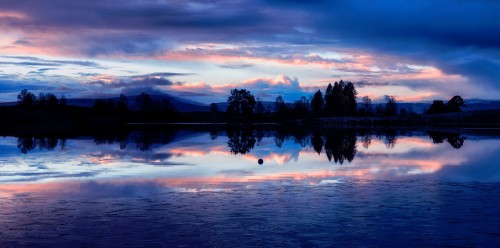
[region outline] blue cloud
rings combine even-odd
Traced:
[[[352,48],[378,55],[392,55],[410,63],[436,66],[446,73],[462,75],[470,81],[500,91],[500,22],[498,16],[500,12],[500,2],[488,0],[418,0],[410,2],[402,0],[372,2],[368,0],[353,1],[327,0],[313,1],[281,0],[235,1],[169,1],[165,3],[140,3],[131,0],[127,1],[58,1],[47,3],[34,0],[28,0],[21,3],[16,1],[0,1],[0,10],[25,13],[31,18],[3,20],[8,27],[19,31],[28,27],[43,30],[56,30],[57,42],[42,44],[57,47],[62,46],[84,56],[93,56],[114,54],[155,55],[168,51],[179,44],[214,43],[248,45],[255,49],[248,49],[249,54],[274,58],[288,58],[290,54],[299,53],[306,54],[315,48],[332,49]],[[0,62],[23,66],[55,66],[61,64],[68,64],[92,67],[100,66],[94,62],[82,61],[27,60],[18,62]],[[38,40],[29,38],[16,41],[18,45],[36,46]],[[246,68],[245,65],[221,65],[225,69]],[[62,31],[78,32],[78,36],[64,36]]]

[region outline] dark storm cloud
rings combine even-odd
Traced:
[[[167,72],[155,72],[157,73],[152,73],[141,75],[133,76],[133,78],[142,77],[164,77],[181,76],[194,75],[194,73],[185,73]]]
[[[12,60],[16,61],[0,61],[0,64],[7,65],[31,66],[53,66],[74,65],[95,68],[103,68],[99,63],[89,61],[69,60],[51,60],[43,59],[35,57],[27,56],[0,56],[0,58]]]
[[[130,87],[124,88],[120,92],[128,96],[130,95],[131,96],[138,95],[142,93],[146,93],[152,95],[164,95],[165,93],[164,91],[160,90],[155,87],[149,86],[138,86],[134,87]]]
[[[0,10],[25,14],[26,17],[3,17],[1,27],[32,32],[46,32],[61,36],[44,45],[62,46],[82,54],[94,56],[118,53],[148,55],[161,53],[172,49],[171,43],[188,43],[207,42],[233,44],[249,44],[257,46],[282,43],[289,54],[304,47],[319,46],[341,48],[353,48],[375,54],[389,54],[407,62],[434,66],[449,74],[458,74],[484,86],[492,86],[500,90],[500,17],[500,1],[482,0],[415,0],[371,1],[367,0],[351,1],[332,0],[306,1],[264,0],[254,1],[169,1],[165,3],[136,1],[91,1],[77,0],[73,1],[57,0],[52,1],[21,0],[0,2]],[[273,53],[271,47],[266,56],[275,57],[283,52]],[[36,40],[26,39],[32,45],[36,45]],[[20,45],[29,45],[21,40]],[[43,63],[37,60],[30,63]]]
[[[214,93],[210,92],[204,93],[206,92],[195,92],[179,91],[175,91],[175,94],[178,96],[187,98],[198,97],[213,97],[214,95]]]
[[[140,33],[136,33],[136,30],[121,34],[108,34],[104,35],[100,34],[87,35],[82,37],[70,37],[65,39],[65,42],[70,42],[78,45],[81,53],[88,56],[93,56],[105,54],[112,54],[147,55],[153,55],[167,51],[170,49],[169,41],[161,37],[161,34],[155,35]]]
[[[168,41],[201,41],[218,40],[224,42],[230,40],[246,40],[252,33],[255,37],[280,32],[283,25],[268,25],[284,22],[283,18],[274,15],[260,5],[245,1],[170,1],[163,3],[152,3],[132,1],[81,1],[66,1],[58,0],[45,3],[34,0],[27,0],[18,2],[0,2],[0,9],[7,11],[24,13],[28,18],[10,18],[3,20],[7,28],[30,30],[37,32],[48,31],[60,36],[53,40],[57,45],[69,47],[69,43],[78,52],[88,55],[113,54],[119,53],[149,55],[171,49]]]
[[[106,82],[101,80],[95,81],[90,82],[90,84],[104,86],[102,87],[119,88],[142,87],[147,87],[162,86],[171,85],[175,84],[173,82],[169,80],[164,78],[148,77],[144,77],[144,78],[129,80],[119,80],[111,82]]]
[[[326,37],[338,37],[340,46],[351,47],[357,47],[380,54],[390,54],[417,63],[433,65],[449,74],[456,74],[464,76],[484,86],[494,86],[496,90],[500,88],[500,34],[500,20],[497,15],[500,11],[500,2],[496,1],[449,0],[439,1],[391,1],[374,3],[369,1],[330,1],[324,5],[316,3],[312,4],[305,4],[297,2],[291,8],[299,8],[312,13],[324,13],[313,16],[316,31],[321,33]],[[272,1],[276,4],[285,4],[281,1]]]
[[[81,75],[79,76],[85,77],[98,76],[102,74],[96,73],[77,73],[77,75]]]
[[[28,46],[32,44],[29,40],[26,40],[20,39],[13,42],[13,44],[17,45],[21,45]]]
[[[162,91],[155,87],[162,86],[181,85],[182,83],[178,82],[174,82],[166,78],[167,77],[179,76],[192,75],[192,73],[161,72],[156,72],[152,73],[140,75],[135,75],[124,77],[114,80],[110,81],[98,80],[89,82],[90,85],[94,85],[102,87],[111,88],[117,88],[122,89],[122,93],[138,93],[136,92],[157,93]]]
[[[263,23],[267,20],[266,15],[258,14],[262,9],[255,5],[244,1],[171,1],[163,3],[113,0],[107,1],[95,1],[77,0],[73,1],[57,0],[43,3],[36,0],[26,0],[24,1],[3,1],[0,5],[3,9],[25,13],[32,19],[8,19],[12,25],[19,25],[34,24],[39,27],[90,27],[108,29],[131,29],[192,28],[219,28],[252,26],[259,23]],[[255,19],[254,16],[261,16],[265,19]]]
[[[388,82],[376,82],[358,81],[360,82],[355,82],[354,85],[361,88],[366,87],[380,87],[391,86],[395,86],[399,84]]]
[[[54,70],[54,68],[41,68],[37,69],[38,70],[28,72],[27,75],[34,76],[44,76],[47,71]]]

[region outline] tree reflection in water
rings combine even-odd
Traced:
[[[66,139],[62,138],[60,139],[53,137],[39,137],[27,136],[23,136],[18,138],[17,142],[17,146],[21,153],[26,154],[30,151],[35,150],[33,149],[38,148],[41,150],[47,150],[49,151],[54,150],[60,143],[61,149],[65,149]]]
[[[241,128],[232,128],[226,129],[227,141],[227,145],[231,153],[236,155],[249,153],[256,146],[260,146],[264,137],[272,138],[276,147],[281,148],[285,142],[289,141],[304,147],[308,147],[314,151],[319,155],[324,152],[328,160],[341,164],[348,162],[352,162],[357,153],[357,145],[358,137],[362,146],[367,150],[372,143],[373,135],[383,142],[389,150],[396,146],[397,137],[401,134],[394,130],[386,130],[373,133],[365,131],[344,129],[340,130],[289,130],[257,129],[250,127],[243,127]],[[151,130],[107,132],[97,132],[92,134],[95,144],[98,145],[118,143],[121,150],[126,149],[129,143],[135,143],[135,147],[141,151],[149,151],[154,144],[164,145],[172,142],[179,131],[167,129],[161,130]],[[17,141],[17,146],[21,153],[25,154],[37,148],[41,150],[52,150],[59,145],[63,150],[66,145],[66,138],[48,136],[50,137],[20,136]],[[438,144],[446,141],[453,147],[457,149],[461,148],[464,144],[466,138],[458,133],[447,133],[432,131],[426,133],[432,140],[432,142]],[[224,129],[209,132],[209,138],[214,141],[218,139],[220,134]]]
[[[227,144],[230,149],[231,153],[236,154],[245,154],[249,152],[253,149],[256,142],[256,138],[253,133],[253,130],[246,128],[242,128],[244,129],[228,129],[227,132],[228,140]]]
[[[466,138],[464,137],[460,134],[456,133],[448,133],[432,131],[427,132],[427,133],[434,143],[437,144],[443,143],[445,141],[449,143],[450,145],[456,149],[458,149],[462,147]]]
[[[311,137],[311,143],[314,150],[315,151],[319,154],[317,155],[321,154],[323,146],[324,146],[324,140],[322,136],[321,137],[320,132],[315,131]]]
[[[372,136],[370,135],[363,135],[361,138],[362,146],[366,149],[368,149],[371,144],[372,140]]]
[[[217,140],[217,139],[219,136],[219,131],[215,130],[209,132],[209,136],[211,140]]]
[[[343,164],[345,160],[352,162],[357,151],[356,148],[356,143],[357,139],[355,133],[352,131],[343,132],[341,133],[337,132],[327,133],[324,146],[325,152],[329,161],[333,159],[335,163]]]

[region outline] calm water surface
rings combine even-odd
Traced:
[[[314,246],[392,246],[412,245],[490,246],[500,243],[500,137],[492,136],[430,132],[387,132],[333,131],[290,133],[277,131],[234,130],[214,132],[175,131],[159,132],[134,132],[117,135],[98,135],[75,138],[21,136],[0,138],[0,247],[68,247],[161,247],[194,246],[198,247],[271,246],[303,247]]]

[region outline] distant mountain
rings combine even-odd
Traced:
[[[500,100],[487,100],[475,99],[471,99],[469,100],[465,100],[465,104],[468,105],[462,109],[465,111],[478,110],[497,109],[500,109]]]
[[[151,95],[151,97],[155,100],[168,99],[175,107],[179,112],[206,112],[209,110],[208,105],[209,104],[205,104],[177,97],[170,95],[164,94],[166,95]],[[137,97],[138,96],[128,96],[127,99],[128,97],[129,107],[133,107],[134,104]],[[118,97],[114,99],[118,100]]]
[[[402,102],[398,102],[397,105],[398,109],[405,109],[409,112],[413,112],[419,114],[421,114],[427,111],[431,104],[429,103],[422,103],[424,102],[418,103],[412,103]],[[378,105],[379,105],[383,107],[385,106],[385,103],[374,103],[372,107],[374,111]],[[360,108],[363,106],[358,104],[358,108]]]
[[[166,94],[162,95],[150,95],[155,100],[167,99],[173,104],[178,111],[183,112],[208,112],[208,105],[201,103],[181,98]],[[96,99],[86,98],[75,98],[73,99],[67,99],[67,104],[76,106],[85,107],[92,107]],[[127,96],[129,107],[133,107],[136,100],[137,96]],[[0,104],[0,106],[11,106],[17,104],[17,102],[5,102]],[[118,101],[118,96],[113,98],[105,98],[104,100],[112,99],[114,101]]]
[[[166,99],[170,101],[178,111],[183,112],[204,112],[208,111],[208,105],[180,98],[165,94],[166,95],[150,95],[155,100]],[[73,105],[85,107],[91,107],[96,99],[68,99],[68,105]],[[136,100],[137,96],[127,96],[128,104],[130,108],[133,108]],[[114,101],[118,101],[118,97],[113,98],[108,98]]]

